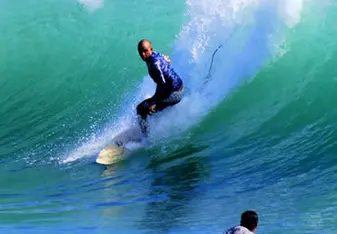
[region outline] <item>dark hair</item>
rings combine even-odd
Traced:
[[[240,225],[244,227],[245,227],[251,231],[253,231],[253,229],[257,227],[258,221],[258,216],[256,212],[251,210],[247,210],[241,214],[241,221]]]

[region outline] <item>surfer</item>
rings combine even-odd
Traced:
[[[258,216],[256,212],[251,210],[247,210],[241,214],[241,218],[240,225],[232,227],[232,228],[228,230],[223,234],[253,234],[255,231],[258,225]]]
[[[139,123],[142,131],[147,136],[147,131],[146,120],[147,116],[153,113],[161,111],[169,106],[173,106],[181,101],[183,94],[183,90],[184,86],[181,78],[175,71],[171,66],[169,58],[159,53],[154,51],[151,43],[148,39],[144,39],[138,42],[138,52],[142,60],[146,63],[148,70],[150,76],[157,85],[156,90],[153,96],[141,102],[137,107],[137,114],[139,119]]]

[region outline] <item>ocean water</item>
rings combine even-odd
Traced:
[[[337,90],[337,27],[335,23],[337,7],[336,1],[300,0],[176,0],[170,1],[72,0],[24,1],[1,0],[0,7],[0,230],[4,233],[221,233],[239,222],[240,214],[247,209],[255,209],[261,219],[256,233],[334,233],[337,226],[337,158],[336,94]],[[147,74],[146,67],[139,57],[136,49],[138,41],[144,38],[150,39],[156,51],[169,55],[175,68],[182,76],[187,92],[181,103],[149,119],[151,130],[147,144],[130,146],[134,152],[116,165],[106,167],[94,163],[98,153],[118,133],[135,123],[135,106],[143,99],[153,94],[155,86]]]

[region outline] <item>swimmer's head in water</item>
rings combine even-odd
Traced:
[[[141,40],[138,44],[138,52],[140,56],[142,59],[142,60],[146,61],[147,59],[151,57],[153,50],[152,45],[150,41],[146,39]]]

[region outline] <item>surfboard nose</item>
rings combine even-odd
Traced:
[[[115,163],[122,159],[125,153],[125,149],[123,147],[119,147],[115,145],[111,145],[101,150],[96,160],[96,163],[106,165],[110,165]]]

